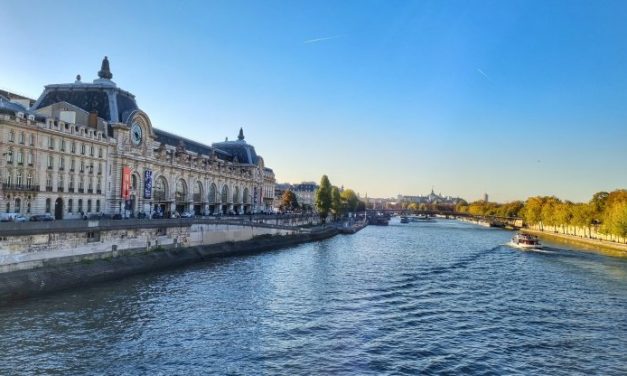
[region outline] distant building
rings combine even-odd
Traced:
[[[484,202],[487,202],[485,203],[489,202],[489,197],[487,193],[484,193]]]
[[[305,205],[313,207],[315,202],[315,194],[319,186],[314,182],[304,182],[297,184],[293,184],[285,183],[275,184],[275,197],[274,204],[275,208],[279,207],[281,203],[281,198],[284,192],[288,190],[292,191],[295,195],[297,199],[298,205]]]
[[[449,196],[445,196],[441,194],[436,194],[432,188],[431,194],[425,195],[414,196],[404,195],[398,195],[398,201],[403,202],[409,203],[428,204],[453,205],[466,201],[461,198]]]

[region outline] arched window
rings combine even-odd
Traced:
[[[181,203],[186,201],[187,195],[187,186],[184,180],[183,179],[179,179],[176,186],[175,199],[175,201]]]
[[[167,182],[163,176],[161,176],[157,178],[153,187],[153,192],[154,200],[157,201],[165,201],[168,196],[167,186]]]
[[[249,202],[250,196],[248,188],[244,188],[243,193],[243,202],[246,204],[250,203]]]
[[[208,201],[211,204],[213,204],[217,202],[217,189],[216,185],[212,183],[209,190]]]
[[[131,186],[132,190],[137,190],[138,184],[138,179],[136,175],[134,174],[132,175],[131,176]]]
[[[200,181],[197,181],[195,185],[194,184],[193,201],[196,202],[201,202],[202,200],[202,185]]]
[[[226,185],[224,185],[222,189],[222,193],[221,197],[222,203],[228,203],[229,196],[228,193],[229,193],[228,186]]]
[[[236,186],[234,189],[233,196],[233,203],[238,203],[240,202],[239,191],[239,187]]]

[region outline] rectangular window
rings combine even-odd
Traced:
[[[69,199],[68,202],[68,213],[72,213],[73,207],[73,199]]]
[[[85,153],[85,144],[81,144],[81,154],[84,155]]]
[[[35,137],[32,133],[29,138],[30,138],[30,143],[29,141],[30,146],[34,146],[35,142]]]
[[[54,149],[55,145],[55,141],[53,137],[49,137],[48,148],[50,149]]]
[[[14,142],[15,135],[14,131],[10,131],[9,134],[9,142]]]
[[[73,141],[72,140],[71,147],[71,152],[74,153],[76,152],[76,143]]]
[[[66,142],[63,138],[61,141],[61,149],[59,150],[64,151],[65,151],[66,146]]]
[[[94,154],[94,149],[93,145],[90,145],[90,156],[92,156],[93,158]]]
[[[49,155],[47,159],[47,165],[48,169],[52,169],[54,164],[54,157],[51,155]]]
[[[13,161],[13,152],[14,151],[10,150],[6,153],[6,157],[7,163],[12,163]]]
[[[102,148],[99,148],[98,157],[101,158],[103,157],[103,152]]]
[[[78,171],[83,172],[84,172],[84,162],[82,159],[80,162],[80,170]]]
[[[22,132],[20,132],[19,141],[20,144],[24,144],[25,142],[25,134]]]

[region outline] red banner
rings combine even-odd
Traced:
[[[130,189],[131,171],[130,167],[126,166],[125,165],[122,169],[121,195],[122,198],[126,200],[130,199]]]

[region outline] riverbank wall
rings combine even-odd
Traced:
[[[261,252],[293,246],[298,244],[326,239],[338,234],[338,230],[331,226],[319,226],[314,228],[254,235],[245,240],[231,240],[208,244],[189,245],[184,242],[178,242],[147,247],[143,245],[139,247],[120,249],[114,248],[104,251],[45,258],[29,261],[28,267],[13,267],[0,274],[0,306],[17,300],[95,283],[119,279],[127,276],[177,267],[217,257],[234,256]]]
[[[575,246],[597,253],[601,253],[613,256],[623,257],[627,257],[627,244],[624,244],[602,239],[589,238],[582,235],[576,235],[564,234],[554,231],[540,230],[536,228],[526,228],[521,231],[528,233],[550,240],[556,241],[562,243],[575,245]]]

